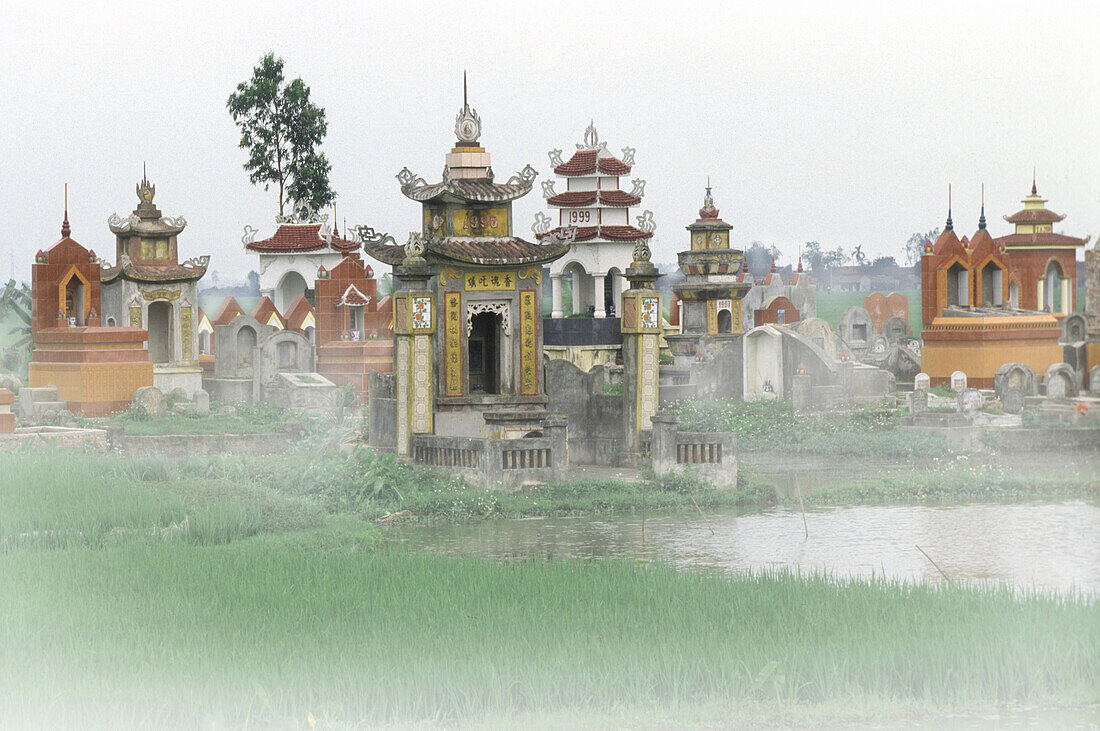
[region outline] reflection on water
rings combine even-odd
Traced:
[[[497,557],[590,558],[609,556],[659,558],[683,567],[710,567],[736,571],[782,568],[844,576],[873,576],[934,582],[943,580],[938,571],[916,547],[920,546],[951,579],[1004,581],[1018,587],[1066,590],[1074,587],[1092,594],[1100,593],[1100,503],[1068,500],[1058,503],[943,506],[865,506],[812,509],[806,515],[809,537],[805,537],[802,516],[797,509],[708,513],[705,520],[697,513],[652,516],[646,520],[644,545],[641,519],[638,515],[491,521],[473,524],[404,527],[393,531],[391,538],[414,548]]]

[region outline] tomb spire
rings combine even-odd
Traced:
[[[979,222],[979,230],[986,230],[987,224],[984,208],[984,183],[982,184],[981,201],[981,212]]]
[[[953,223],[951,213],[951,185],[949,182],[949,204],[948,213],[945,225],[945,231],[949,231],[953,230]]]
[[[64,216],[61,231],[62,237],[69,237],[71,232],[70,226],[67,214],[67,182],[64,185]]]

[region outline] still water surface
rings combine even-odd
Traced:
[[[669,561],[680,567],[705,567],[736,571],[784,568],[806,572],[825,572],[838,577],[882,576],[912,581],[940,582],[942,577],[932,561],[952,580],[1005,582],[1019,588],[1065,591],[1074,589],[1100,595],[1100,502],[1078,501],[1049,503],[942,506],[862,506],[812,509],[806,512],[806,530],[800,510],[780,509],[765,510],[680,513],[651,516],[644,522],[636,515],[486,521],[478,523],[404,527],[391,534],[394,540],[413,548],[503,558],[525,557],[560,558],[640,557]]]

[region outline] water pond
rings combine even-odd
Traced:
[[[403,527],[392,531],[389,538],[416,549],[499,558],[574,558],[627,557],[669,561],[680,567],[703,567],[737,571],[784,568],[806,572],[825,572],[838,577],[882,576],[910,581],[940,582],[945,574],[954,581],[1002,581],[1015,587],[1062,591],[1078,590],[1100,596],[1100,501],[1076,501],[944,506],[862,506],[810,509],[804,515],[796,508],[654,515],[643,521],[640,515],[524,519]]]

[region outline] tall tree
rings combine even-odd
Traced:
[[[759,241],[753,241],[750,246],[745,252],[745,261],[747,269],[755,276],[762,276],[768,273],[771,268],[772,262],[777,260],[782,252],[774,245],[768,246]]]
[[[279,196],[279,214],[283,216],[287,203],[293,208],[305,204],[315,211],[332,203],[336,197],[328,178],[331,166],[324,154],[318,149],[327,132],[324,109],[311,102],[309,89],[299,77],[286,83],[283,73],[284,61],[268,52],[255,68],[251,79],[238,85],[237,90],[228,97],[227,108],[241,131],[240,147],[249,151],[249,159],[244,165],[253,184],[262,184],[267,191],[272,183],[277,185]]]
[[[904,251],[907,265],[912,266],[918,263],[923,255],[924,247],[926,241],[935,242],[940,233],[940,228],[937,227],[925,233],[917,232],[911,235],[906,243]]]

